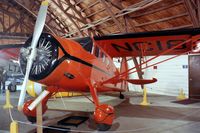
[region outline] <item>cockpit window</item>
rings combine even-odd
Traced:
[[[78,38],[72,39],[77,42],[87,51],[91,53],[92,51],[93,44],[93,40],[89,37],[86,37],[82,38]]]

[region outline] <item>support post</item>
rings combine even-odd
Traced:
[[[40,125],[38,126],[37,127],[37,133],[43,133],[43,129],[42,126],[43,122],[42,117],[42,103],[41,102],[37,105],[36,110],[36,118],[37,122],[36,120],[37,125]]]
[[[6,104],[2,107],[5,109],[12,109],[14,107],[11,105],[10,98],[10,91],[8,90],[6,90]]]
[[[6,90],[6,103],[3,107],[4,109],[8,109],[10,112],[13,107],[11,104],[10,99],[10,94],[9,90]],[[18,133],[18,123],[11,118],[12,120],[11,124],[10,125],[10,133]]]
[[[18,123],[16,121],[12,121],[12,123],[10,125],[10,133],[18,133]]]
[[[150,104],[147,99],[147,91],[146,87],[144,87],[143,92],[143,101],[139,104],[143,106],[148,106]]]
[[[183,90],[184,89],[180,89],[179,95],[177,96],[177,100],[183,100],[187,99]]]

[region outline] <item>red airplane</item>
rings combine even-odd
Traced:
[[[43,112],[44,114],[47,109],[46,104],[49,98],[57,92],[71,91],[84,92],[90,92],[95,106],[94,119],[98,126],[98,130],[105,131],[109,129],[113,123],[115,112],[113,107],[106,104],[102,104],[99,102],[97,92],[117,91],[120,92],[120,98],[124,98],[121,92],[127,91],[127,83],[137,84],[142,85],[156,82],[158,79],[129,79],[128,75],[137,71],[148,68],[168,60],[192,51],[199,52],[200,29],[190,29],[180,30],[162,31],[142,33],[135,33],[114,35],[90,37],[74,39],[69,39],[60,37],[47,33],[42,33],[47,12],[48,2],[44,1],[40,8],[34,31],[33,36],[29,38],[25,44],[25,47],[21,49],[20,56],[20,65],[25,76],[21,91],[18,105],[19,109],[22,109],[24,113],[30,121],[35,121],[36,115],[36,110],[35,108],[39,102],[42,102]],[[36,99],[28,101],[24,103],[26,88],[26,86],[28,79],[38,82],[47,86],[47,89],[42,92]],[[129,56],[136,57],[153,56],[153,57],[128,70],[126,57]],[[168,59],[148,66],[145,64],[162,55],[176,55]],[[120,72],[115,66],[113,62],[113,57],[122,57]]]

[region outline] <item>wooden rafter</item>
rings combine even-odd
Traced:
[[[114,33],[146,31],[150,31],[149,27],[153,27],[153,30],[171,29],[184,28],[191,27],[191,22],[194,28],[200,26],[200,0],[141,0],[137,1],[131,0],[87,0],[89,1],[81,0],[53,0],[50,4],[48,10],[48,14],[47,18],[46,25],[51,29],[58,35],[69,37],[74,36],[102,35],[106,33]],[[15,32],[32,33],[34,25],[37,15],[41,0],[29,0],[31,1],[23,0],[1,0],[0,2],[6,4],[0,11],[3,14],[0,18],[0,24],[2,28],[0,32],[4,31],[7,32]],[[183,25],[171,24],[175,22],[180,20],[184,21],[179,23]],[[46,26],[45,30],[49,32],[50,31]],[[171,9],[178,12],[170,12]],[[165,17],[163,16],[159,18],[164,12]],[[186,10],[187,10],[188,14],[184,14]],[[146,19],[146,21],[142,21],[142,19]],[[15,9],[16,13],[13,12]],[[57,5],[55,9],[55,5]]]
[[[78,31],[81,37],[82,35],[83,37],[83,34],[80,30],[80,28],[77,24],[72,18],[73,17],[70,17],[74,15],[70,15],[66,12],[65,11],[65,10],[61,3],[59,1],[59,4],[54,1],[56,0],[52,0],[53,3],[59,7],[60,7],[60,10],[64,13],[65,13],[68,18],[74,25]]]
[[[200,4],[199,0],[184,0],[186,8],[187,9],[189,14],[194,27],[200,27],[200,22],[199,18],[200,14],[200,8],[199,10]]]
[[[115,15],[109,7],[105,1],[106,0],[100,0],[103,5],[107,11],[110,15],[112,19],[119,29],[121,33],[126,32],[123,26],[122,27],[122,23],[121,25],[120,22],[116,19]],[[109,5],[109,2],[108,3]]]

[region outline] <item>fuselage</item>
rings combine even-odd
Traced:
[[[59,91],[82,91],[86,92],[89,91],[88,82],[89,82],[93,85],[98,84],[118,74],[117,68],[115,66],[111,58],[107,55],[91,42],[91,43],[86,45],[93,45],[86,49],[85,46],[81,45],[79,42],[72,40],[55,36],[48,34],[42,34],[41,38],[45,38],[50,41],[46,43],[53,45],[58,45],[53,49],[54,51],[48,52],[52,54],[56,57],[48,57],[53,58],[49,64],[48,68],[47,68],[42,71],[47,71],[46,73],[41,71],[41,75],[38,71],[33,76],[29,75],[31,79],[37,82],[60,89]],[[37,45],[44,45],[46,44],[38,44],[44,41],[39,41]],[[97,91],[101,91],[101,89],[97,87]],[[46,38],[48,35],[48,39]],[[37,49],[41,49],[40,47]],[[39,59],[39,57],[35,59]],[[113,87],[115,86],[113,83]],[[53,39],[53,41],[50,40]],[[34,69],[34,67],[31,68]],[[42,54],[41,55],[42,58]]]

